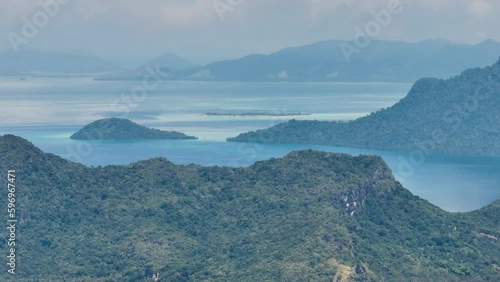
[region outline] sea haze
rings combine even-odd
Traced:
[[[26,138],[46,152],[54,153],[88,165],[124,164],[145,159],[162,156],[176,163],[227,166],[247,166],[257,161],[282,156],[291,151],[311,148],[319,150],[354,154],[380,154],[392,169],[397,179],[412,192],[449,211],[469,211],[483,206],[500,197],[500,157],[429,155],[421,165],[412,168],[410,172],[403,164],[409,153],[380,151],[325,146],[282,144],[269,145],[228,143],[224,139],[249,131],[266,128],[290,119],[350,120],[392,105],[406,95],[412,84],[360,83],[239,83],[163,82],[141,99],[135,98],[130,92],[142,82],[97,82],[88,77],[56,78],[43,78],[27,77],[25,81],[18,77],[2,77],[0,81],[0,95],[4,106],[0,115],[0,134],[14,134]],[[128,118],[138,123],[165,130],[174,130],[199,137],[200,140],[179,141],[109,141],[91,144],[86,141],[70,140],[69,136],[86,124],[98,119],[112,116]],[[262,116],[202,116],[206,112],[225,113],[262,113]],[[274,117],[265,114],[286,115],[291,113],[299,113],[311,115]]]

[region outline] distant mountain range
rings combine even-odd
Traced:
[[[242,134],[227,140],[241,142],[325,144],[330,145],[378,149],[468,154],[500,155],[500,60],[491,67],[468,69],[458,76],[445,80],[427,78],[417,81],[406,97],[393,106],[350,122],[290,121],[267,129]]]
[[[350,63],[346,58],[340,47],[343,41],[332,40],[299,47],[287,48],[268,55],[252,55],[234,60],[214,63],[199,69],[188,77],[192,79],[254,81],[372,81],[397,82],[413,82],[422,77],[430,77],[447,78],[464,69],[480,65],[485,66],[494,62],[500,55],[500,43],[492,41],[487,41],[475,46],[456,44],[440,40],[414,43],[374,41],[360,53],[352,55]]]
[[[183,70],[195,68],[198,66],[190,61],[175,54],[170,52],[168,52],[150,61],[144,65],[136,69],[123,71],[119,72],[109,73],[98,77],[96,80],[141,80],[150,73],[149,68],[154,71],[158,68],[163,70],[167,73],[176,72],[178,73],[183,71]]]
[[[2,196],[8,200],[8,177],[15,180],[15,197],[16,257],[18,261],[15,281],[154,281],[152,274],[160,273],[160,281],[176,282],[193,281],[378,281],[500,281],[499,200],[479,210],[466,213],[448,213],[413,195],[394,179],[390,170],[379,156],[353,156],[312,151],[293,152],[282,158],[259,162],[247,168],[205,167],[194,165],[176,165],[162,158],[158,158],[123,166],[87,167],[43,152],[24,139],[11,135],[0,136],[0,169],[5,175],[0,181]],[[1,227],[0,235],[6,247],[10,230]],[[0,281],[12,281],[9,273],[2,271]]]
[[[0,75],[14,75],[36,73],[51,73],[68,75],[69,74],[93,74],[117,71],[122,68],[116,64],[92,55],[61,53],[38,51],[31,51],[28,50],[17,53],[11,52],[6,52],[0,53]]]
[[[256,54],[237,59],[217,62],[203,66],[178,69],[170,67],[163,70],[170,73],[169,79],[174,80],[227,81],[321,81],[344,82],[413,82],[422,77],[448,78],[465,69],[478,66],[486,66],[492,64],[500,55],[500,43],[492,40],[488,40],[476,45],[454,43],[443,40],[431,40],[415,43],[384,41],[373,40],[366,48],[357,48],[354,42],[334,40],[330,40],[299,47],[286,48],[268,55]],[[100,79],[143,79],[141,75],[133,76],[119,75],[98,78]],[[342,46],[350,46],[357,49],[356,53],[346,56]]]
[[[252,82],[283,81],[377,82],[413,82],[422,77],[448,78],[464,69],[492,64],[500,55],[500,43],[492,40],[488,40],[476,45],[454,43],[444,40],[429,40],[415,43],[374,40],[364,48],[358,48],[354,41],[329,40],[303,46],[286,48],[270,54],[254,54],[232,60],[219,61],[203,66],[199,66],[171,52],[166,53],[136,69],[125,70],[115,64],[91,55],[64,54],[36,51],[24,51],[18,54],[10,53],[0,53],[0,75],[36,72],[73,74],[78,73],[106,74],[97,76],[96,80],[141,80],[149,73],[145,67],[160,67],[163,73],[168,73],[167,80],[222,81],[248,81]],[[356,51],[346,57],[346,45]]]
[[[195,64],[189,61],[189,60],[179,56],[171,52],[167,52],[156,58],[152,60],[144,66],[149,66],[156,67],[157,65],[161,67],[164,67],[172,69],[185,69],[197,67],[198,65]]]

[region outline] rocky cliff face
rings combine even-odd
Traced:
[[[383,171],[385,168],[380,167],[374,171],[372,177],[366,178],[360,185],[352,187],[340,195],[341,198],[340,201],[336,200],[342,205],[344,205],[344,210],[352,216],[356,213],[360,212],[364,205],[368,195],[371,193],[376,193],[375,189],[382,183],[386,176]]]

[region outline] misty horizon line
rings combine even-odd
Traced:
[[[143,66],[146,61],[156,59],[165,55],[172,55],[177,56],[199,66],[202,66],[221,61],[231,60],[254,55],[270,55],[283,50],[291,48],[299,48],[322,43],[339,41],[339,43],[346,42],[346,43],[353,42],[361,37],[357,37],[350,39],[339,39],[335,38],[316,41],[310,41],[309,43],[286,46],[282,46],[271,51],[265,52],[261,52],[256,50],[251,52],[242,52],[238,55],[210,59],[208,55],[205,60],[198,62],[196,58],[201,58],[206,57],[201,54],[193,55],[185,55],[182,51],[171,49],[167,49],[163,52],[159,52],[151,55],[136,55],[132,54],[129,56],[112,56],[100,54],[87,49],[73,50],[59,50],[52,48],[31,48],[27,47],[23,48],[17,53],[10,48],[4,49],[0,49],[0,54],[17,56],[27,52],[66,55],[85,56],[103,59],[112,63],[122,64],[125,59],[144,61],[143,64],[139,63],[136,67]],[[410,44],[418,44],[428,42],[443,42],[454,45],[475,46],[489,42],[500,43],[499,41],[493,38],[489,38],[473,43],[442,38],[431,38],[420,40],[408,40],[376,39],[370,40],[373,42],[384,42]],[[134,68],[134,66],[125,67],[121,66],[125,68]]]

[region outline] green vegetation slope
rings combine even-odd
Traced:
[[[83,128],[71,136],[72,139],[89,140],[132,140],[155,139],[196,139],[196,137],[188,136],[182,133],[173,131],[169,132],[156,129],[151,129],[137,124],[127,119],[113,118],[104,119],[93,122]]]
[[[406,97],[395,105],[351,122],[292,121],[277,125],[271,128],[243,134],[227,140],[243,142],[280,143],[304,143],[408,151],[416,150],[460,154],[500,154],[500,60],[494,66],[466,70],[461,75],[445,80],[427,78],[419,80],[412,88]]]
[[[143,281],[159,270],[162,281],[461,281],[498,281],[500,277],[499,202],[474,212],[459,214],[448,213],[413,195],[394,180],[388,167],[378,156],[353,156],[312,151],[293,152],[283,158],[260,162],[246,168],[204,167],[194,165],[180,166],[161,158],[126,165],[89,168],[43,152],[25,140],[11,135],[0,137],[0,171],[6,175],[8,169],[15,169],[17,176],[16,202],[18,219],[17,248],[18,267],[16,281]],[[0,234],[2,249],[6,249],[7,229],[1,228]],[[0,280],[5,281],[10,277],[3,270]],[[7,189],[1,189],[1,197],[7,200]],[[6,177],[1,177],[1,187],[7,187]]]

